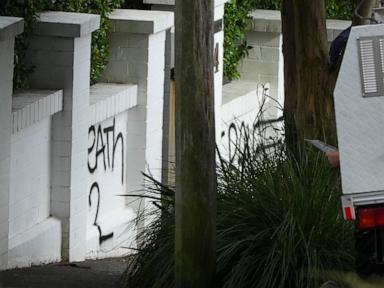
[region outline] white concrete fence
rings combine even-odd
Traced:
[[[143,193],[144,181],[141,172],[147,172],[157,179],[162,179],[162,166],[169,158],[167,147],[162,147],[167,141],[167,131],[169,110],[169,73],[172,62],[172,41],[173,13],[164,11],[115,10],[109,17],[111,25],[109,63],[99,83],[89,87],[91,33],[99,27],[99,15],[59,12],[43,12],[34,27],[27,52],[27,64],[35,67],[31,79],[31,90],[12,93],[14,38],[23,31],[23,19],[11,17],[0,17],[0,270],[50,262],[83,260],[124,255],[130,253],[129,247],[135,247],[136,228],[131,222],[145,206],[144,201],[135,201],[118,195]],[[229,152],[235,125],[252,126],[265,93],[270,97],[266,108],[271,108],[265,116],[271,119],[281,115],[278,105],[283,106],[283,60],[281,50],[281,23],[278,11],[254,11],[253,24],[247,34],[248,44],[254,47],[240,66],[241,79],[222,86],[223,44],[223,17],[225,0],[218,0],[215,4],[215,55],[217,62],[215,69],[215,100],[217,141],[223,152]],[[345,21],[329,21],[328,34],[330,41],[350,23]],[[173,10],[173,0],[145,0],[159,10]]]
[[[23,32],[23,19],[11,17],[0,17],[0,269],[5,269],[59,261],[79,261],[91,258],[99,258],[124,255],[130,252],[129,247],[135,247],[136,229],[131,221],[145,204],[132,203],[132,199],[118,196],[144,190],[144,182],[141,172],[150,172],[157,179],[161,179],[164,82],[164,72],[166,51],[165,40],[166,31],[173,27],[173,13],[169,12],[126,10],[116,10],[109,16],[112,28],[109,38],[111,47],[109,63],[99,84],[89,87],[91,33],[99,28],[99,15],[61,12],[41,12],[38,22],[34,25],[27,52],[27,64],[35,67],[31,79],[31,90],[12,93],[14,37]]]
[[[248,57],[244,58],[239,65],[240,79],[227,84],[223,86],[222,98],[220,136],[217,141],[222,150],[222,154],[227,154],[231,159],[234,150],[233,146],[239,141],[241,126],[242,125],[251,129],[260,110],[262,108],[264,112],[263,118],[267,120],[276,119],[282,116],[282,110],[284,103],[284,81],[282,45],[282,35],[280,11],[262,10],[256,10],[251,13],[252,21],[247,32],[245,37],[248,45],[252,46]],[[338,34],[351,25],[351,21],[335,20],[327,20],[327,33],[328,41],[331,42]],[[264,137],[277,136],[273,129],[266,129]],[[282,122],[273,124],[274,128],[281,129]]]

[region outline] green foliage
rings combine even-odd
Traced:
[[[174,187],[167,187],[159,183],[149,176],[145,174],[148,184],[147,196],[143,196],[160,208],[141,214],[136,218],[139,222],[145,219],[155,219],[145,229],[140,232],[137,238],[139,245],[137,252],[137,256],[128,258],[127,269],[122,278],[122,286],[129,288],[133,287],[140,288],[169,288],[174,287],[174,247],[175,227],[174,208],[175,198]]]
[[[74,9],[74,11],[85,13],[99,14],[101,18],[100,19],[100,28],[92,34],[91,59],[91,84],[96,83],[98,79],[101,75],[105,68],[108,62],[109,50],[109,42],[107,36],[110,29],[109,22],[107,16],[112,10],[120,7],[122,3],[122,0],[84,0],[78,4],[71,3],[67,10],[60,7],[56,10],[67,11],[72,11],[69,9]],[[79,2],[74,0],[70,0],[74,2]]]
[[[255,140],[253,131],[243,127],[238,129],[241,133],[241,140],[236,148],[236,156],[229,161],[222,159],[218,175],[217,224],[217,282],[215,287],[228,288],[318,288],[325,279],[352,269],[354,260],[353,253],[353,226],[342,218],[340,207],[340,181],[337,171],[328,164],[322,155],[306,150],[298,162],[285,148],[283,144],[276,142],[275,148],[269,148],[262,142]],[[150,195],[152,201],[162,209],[162,217],[158,209],[158,216],[140,236],[142,243],[136,256],[132,257],[123,280],[125,287],[148,288],[174,287],[174,190],[157,183]],[[166,208],[161,208],[160,203],[162,194],[168,201]]]
[[[224,168],[220,184],[219,202],[221,211],[218,211],[218,279],[223,279],[222,287],[255,287],[259,288],[276,287],[280,288],[291,287],[301,288],[319,287],[329,271],[342,271],[352,269],[353,259],[353,230],[350,224],[343,220],[340,211],[340,188],[338,175],[322,158],[310,153],[303,155],[298,163],[288,152],[279,149],[271,153],[256,154],[247,152],[240,167],[230,169],[230,165]]]
[[[28,48],[28,36],[31,32],[31,27],[36,20],[39,12],[46,10],[50,10],[87,13],[100,14],[101,18],[101,22],[100,29],[96,31],[92,34],[91,59],[91,83],[94,84],[102,73],[107,63],[109,46],[107,35],[110,28],[106,17],[112,10],[121,6],[122,0],[33,0],[8,0],[0,6],[1,15],[17,16],[25,18],[25,32],[16,39],[15,50],[14,89],[19,89],[28,87],[28,74],[33,72],[33,67],[28,67],[25,62],[25,55]]]
[[[31,32],[32,27],[32,23],[37,19],[37,13],[41,10],[43,6],[42,1],[31,1],[33,0],[17,1],[10,0],[2,2],[0,9],[0,15],[6,15],[10,16],[23,17],[25,21],[25,26],[24,33],[15,39],[15,49],[14,70],[13,85],[14,89],[20,89],[28,87],[28,75],[33,71],[33,67],[28,67],[25,63],[26,52],[28,47],[28,41],[26,35]]]
[[[223,70],[224,77],[230,80],[239,78],[240,75],[237,69],[238,64],[241,59],[248,55],[248,50],[252,48],[246,44],[245,35],[246,28],[251,18],[249,14],[253,7],[253,0],[232,0],[225,4],[224,23],[224,72]]]
[[[352,0],[326,0],[326,8],[327,18],[332,19],[337,19],[350,20],[352,19],[354,6]]]

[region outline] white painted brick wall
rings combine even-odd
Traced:
[[[283,106],[284,83],[283,66],[282,43],[281,26],[280,11],[262,10],[256,10],[251,13],[252,19],[253,17],[251,28],[246,34],[247,44],[253,47],[249,52],[249,56],[242,60],[239,66],[239,70],[241,75],[241,79],[247,81],[254,81],[261,84],[270,84],[270,89],[269,93],[271,97],[279,101]],[[332,41],[341,31],[350,25],[350,21],[332,20],[327,20],[327,31],[328,41]]]
[[[128,116],[128,124],[127,155],[128,159],[127,166],[127,193],[143,191],[144,185],[143,177],[141,173],[150,171],[157,179],[161,180],[162,156],[162,138],[164,83],[165,51],[165,43],[166,31],[173,25],[173,14],[168,12],[150,11],[120,11],[112,12],[112,25],[114,33],[110,34],[111,49],[110,54],[110,61],[102,78],[105,82],[133,83],[138,85],[138,106],[131,110]],[[140,209],[140,203],[135,203],[131,206],[136,210]],[[137,25],[132,22],[138,21]]]
[[[0,107],[0,149],[0,176],[0,182],[6,189],[1,191],[8,205],[1,209],[0,220],[4,227],[0,231],[0,255],[3,267],[7,266],[9,252],[8,268],[59,260],[61,252],[64,260],[74,261],[97,257],[118,256],[127,251],[116,249],[120,246],[135,246],[126,242],[134,236],[134,229],[127,230],[128,223],[135,215],[135,206],[127,207],[129,200],[115,196],[143,188],[142,170],[150,173],[161,180],[163,104],[164,82],[165,32],[171,25],[170,13],[156,13],[148,13],[146,23],[133,24],[134,29],[152,30],[155,34],[124,34],[118,33],[112,34],[111,69],[108,80],[138,84],[134,90],[138,98],[120,94],[109,101],[96,101],[92,111],[93,119],[103,119],[102,125],[108,125],[112,118],[108,118],[138,103],[138,107],[115,117],[117,130],[121,130],[124,134],[124,170],[118,171],[123,162],[116,161],[116,171],[101,171],[88,177],[87,159],[89,142],[87,134],[90,118],[89,78],[90,68],[90,34],[84,33],[85,29],[67,29],[61,24],[78,19],[76,14],[66,18],[64,13],[45,14],[35,26],[35,33],[30,40],[31,44],[27,54],[27,63],[36,67],[31,79],[32,87],[42,89],[63,89],[63,111],[44,119],[49,109],[59,110],[60,100],[51,101],[52,107],[27,103],[30,99],[15,98],[21,106],[17,106],[11,118],[11,76],[0,82],[2,91],[8,91],[9,99],[2,97],[2,103],[10,103]],[[100,183],[102,191],[98,219],[107,232],[114,231],[113,241],[99,242],[98,231],[93,224],[94,206],[89,207],[89,186],[96,181]],[[1,64],[6,60],[4,67],[13,68],[11,54],[0,53]],[[113,36],[123,45],[113,45]],[[10,147],[12,126],[15,133],[12,137],[12,151]],[[120,186],[116,180],[120,180],[121,173],[124,181]],[[53,15],[60,16],[57,24]],[[54,220],[50,215],[57,217],[61,222]],[[81,21],[74,26],[87,24]],[[91,204],[95,200],[92,193]],[[125,30],[124,24],[119,29]],[[74,34],[81,37],[73,38]],[[7,43],[9,49],[12,43]]]
[[[11,159],[11,144],[12,122],[11,112],[12,106],[12,90],[14,43],[14,37],[23,32],[24,23],[21,18],[9,17],[0,17],[0,104],[0,188],[0,270],[5,269],[8,263],[8,253],[9,241],[8,237],[9,227],[9,206]]]
[[[48,89],[57,87],[63,89],[64,105],[64,111],[54,116],[52,122],[52,138],[51,153],[52,157],[51,178],[51,213],[62,221],[62,249],[63,259],[72,261],[83,260],[86,252],[87,184],[87,134],[89,122],[89,86],[90,64],[90,46],[91,36],[90,32],[97,28],[99,17],[94,15],[57,12],[43,13],[35,27],[35,35],[30,39],[31,45],[27,56],[29,63],[37,67],[31,78],[32,87]],[[67,29],[68,21],[77,29]]]
[[[4,269],[7,265],[8,257],[7,253],[8,247],[9,203],[10,179],[11,133],[12,129],[11,114],[12,77],[13,71],[13,57],[14,37],[0,42],[0,69],[2,72],[2,77],[0,81],[0,132],[0,212],[0,269]]]
[[[233,81],[223,87],[223,104],[221,108],[221,126],[220,137],[217,141],[221,154],[225,159],[229,159],[233,157],[236,150],[236,145],[239,145],[243,139],[240,135],[241,131],[241,125],[243,125],[252,131],[253,125],[257,119],[260,109],[266,110],[268,114],[271,114],[270,107],[273,107],[275,103],[267,97],[263,96],[265,86],[252,81],[236,80],[238,81]],[[271,113],[277,113],[274,109]],[[257,140],[261,140],[260,136]],[[269,134],[269,131],[264,132]]]
[[[216,131],[215,132],[216,142],[220,139],[221,125],[221,108],[222,104],[223,72],[223,50],[224,32],[223,31],[215,33],[214,38],[214,46],[216,46],[216,42],[219,46],[218,55],[219,64],[218,68],[218,72],[215,72],[214,77],[214,86],[215,100],[214,98],[215,104],[215,127]]]
[[[8,267],[9,269],[19,267],[23,267],[33,265],[40,265],[46,263],[60,262],[61,258],[61,227],[60,222],[56,219],[51,217],[37,224],[31,229],[26,230],[22,233],[10,239],[9,248],[9,258]]]
[[[59,221],[50,216],[50,167],[50,153],[51,121],[49,116],[32,125],[12,135],[11,158],[11,173],[9,223],[9,251],[8,268],[23,267],[38,264],[60,261],[61,257],[61,230]]]
[[[13,135],[12,134],[11,159],[11,179],[10,208],[9,219],[10,223],[9,236],[11,238],[17,234],[21,233],[49,217],[50,185],[50,118],[48,118]]]
[[[240,67],[241,79],[247,81],[254,81],[258,83],[271,83],[272,87],[277,87],[278,64],[279,60],[279,47],[281,46],[280,37],[280,33],[272,33],[262,32],[250,31],[246,34],[247,44],[253,47],[249,52],[249,56],[241,62]]]
[[[146,128],[146,151],[145,158],[146,169],[145,171],[159,181],[161,180],[162,156],[163,107],[164,95],[164,83],[165,49],[165,40],[166,32],[164,31],[149,36],[148,63],[148,76],[147,97],[146,101],[138,104],[147,105],[147,119],[146,123],[141,124],[144,129]]]
[[[126,194],[127,181],[126,176],[127,162],[132,160],[127,157],[127,123],[129,111],[125,111],[100,123],[96,123],[92,124],[88,136],[88,164],[90,168],[88,180],[88,196],[87,223],[87,253],[86,257],[92,259],[126,255],[131,251],[122,247],[135,247],[135,230],[131,222],[136,216],[132,209],[126,206],[126,198],[121,196]],[[113,128],[113,132],[103,132],[107,128]],[[100,242],[100,236],[105,237],[109,235],[106,239]],[[97,225],[99,225],[102,234],[100,235]],[[102,151],[97,157],[97,151]],[[116,150],[113,148],[116,144]]]

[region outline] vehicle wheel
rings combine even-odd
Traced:
[[[379,229],[374,230],[358,230],[355,234],[355,244],[356,258],[355,256],[356,271],[359,276],[363,278],[373,275],[384,275],[384,265],[377,263],[377,253],[381,253],[381,242],[380,238],[377,238],[380,232]]]

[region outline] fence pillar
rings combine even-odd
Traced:
[[[163,115],[165,49],[166,31],[173,26],[173,12],[167,12],[117,9],[109,15],[112,28],[110,36],[110,56],[109,63],[102,78],[106,82],[129,83],[138,84],[138,106],[132,109],[128,115],[127,160],[127,193],[143,189],[143,180],[142,171],[149,173],[156,179],[161,180],[162,154]]]
[[[8,264],[9,212],[10,175],[10,167],[12,123],[11,114],[12,105],[13,73],[14,48],[15,36],[23,32],[24,26],[24,21],[20,18],[0,16],[0,21],[0,270],[6,269]]]
[[[215,0],[214,3],[215,8],[214,11],[214,91],[215,99],[214,97],[215,111],[215,131],[216,143],[218,143],[221,137],[222,123],[221,111],[222,107],[222,97],[223,75],[223,69],[224,39],[224,12],[225,4],[229,0]]]
[[[39,15],[39,19],[33,28],[33,35],[30,40],[30,48],[27,53],[28,63],[34,66],[35,70],[31,77],[31,84],[33,88],[46,89],[63,89],[63,111],[54,115],[52,119],[51,172],[51,214],[62,222],[62,256],[64,261],[79,261],[85,259],[86,247],[87,191],[87,155],[89,114],[90,58],[91,33],[99,27],[100,19],[98,15],[62,12],[44,12]]]

